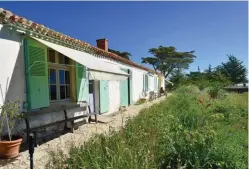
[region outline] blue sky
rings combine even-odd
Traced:
[[[232,54],[241,60],[248,66],[248,6],[247,2],[0,2],[0,7],[4,8],[24,17],[68,35],[82,40],[96,46],[96,39],[106,37],[109,41],[109,48],[117,50],[130,52],[133,55],[132,60],[141,64],[141,57],[149,56],[147,49],[161,45],[166,46],[174,46],[180,51],[186,51],[195,50],[197,57],[190,67],[189,71],[196,71],[198,66],[203,70],[207,68],[209,64],[216,66],[222,62],[226,62],[227,58],[226,54]]]

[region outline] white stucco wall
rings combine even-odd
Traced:
[[[165,91],[165,81],[164,77],[162,77],[161,84],[161,85]]]
[[[119,110],[120,106],[120,82],[118,81],[109,81],[109,109],[108,113],[118,112],[117,111]]]
[[[10,35],[7,28],[0,24],[0,79],[1,91],[0,96],[0,105],[2,105],[3,104],[5,100],[12,100],[19,99],[21,103],[25,102],[26,101],[26,97],[25,90],[26,92],[25,74],[24,59],[24,55],[22,41],[23,38],[18,33],[14,32],[13,31]],[[6,94],[6,98],[5,98],[5,94]],[[4,95],[3,98],[2,94]],[[22,110],[22,105],[21,108]]]
[[[154,76],[149,76],[149,91],[154,91]]]
[[[134,103],[139,100],[142,96],[143,90],[143,74],[147,74],[148,72],[125,64],[121,64],[114,61],[108,60],[110,59],[100,58],[101,59],[106,61],[110,63],[112,63],[122,68],[129,69],[133,70],[132,71],[132,102]],[[159,89],[155,89],[154,82],[154,78],[155,76],[159,77],[158,76],[154,74],[155,75],[149,76],[149,91],[156,91]],[[164,86],[164,80],[162,80],[162,86]],[[158,84],[158,80],[157,78],[157,82]],[[159,87],[159,84],[158,85]]]
[[[132,99],[133,99],[133,103],[137,102],[142,96],[143,88],[143,75],[145,72],[137,70],[136,68],[131,69],[133,70],[132,75],[132,90],[133,94]]]
[[[157,75],[156,77],[156,81],[157,87],[156,85],[154,90],[156,91],[159,91],[159,80]]]
[[[143,88],[143,74],[146,74],[147,72],[143,70],[133,67],[130,66],[125,64],[121,64],[104,58],[99,58],[106,61],[110,63],[112,63],[120,67],[120,68],[131,69],[132,71],[132,102],[134,103],[139,100],[142,96]],[[153,86],[151,85],[149,85],[153,88],[154,86],[154,79],[153,82]],[[110,87],[109,90],[110,92]]]
[[[20,99],[21,103],[26,102],[26,91],[25,72],[24,53],[22,43],[22,38],[19,33],[13,32],[10,36],[8,33],[8,29],[0,25],[0,53],[1,57],[5,60],[0,62],[0,82],[3,94],[6,93],[6,87],[7,89],[11,88],[11,90],[7,90],[7,99],[14,99],[18,97]],[[122,68],[131,69],[132,71],[132,102],[134,103],[141,98],[143,90],[143,74],[147,73],[146,71],[127,65],[119,63],[102,58],[101,59],[117,65]],[[109,90],[110,104],[109,108],[110,112],[118,110],[120,103],[120,95],[119,82],[110,81],[109,86]],[[154,90],[154,77],[149,75],[149,90]],[[99,108],[98,92],[96,92],[95,99],[95,104],[96,102],[95,109]],[[95,89],[98,90],[98,83],[95,84]],[[3,102],[2,97],[0,97],[0,104],[4,103]],[[9,79],[9,83],[7,83],[7,79]],[[77,112],[77,115],[82,113]]]

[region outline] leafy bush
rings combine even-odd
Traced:
[[[2,105],[0,109],[1,109],[0,116],[0,133],[1,135],[0,140],[5,140],[12,141],[14,138],[12,134],[14,128],[17,123],[21,121],[18,119],[22,118],[22,114],[19,111],[19,106],[20,102],[18,98],[17,100],[8,100]],[[6,126],[7,130],[7,136],[4,134],[6,134],[4,130]]]

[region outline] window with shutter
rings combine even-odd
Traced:
[[[72,96],[72,85],[75,81],[72,79],[73,73],[71,68],[70,70],[70,62],[72,62],[70,59],[62,54],[51,49],[48,49],[48,71],[49,87],[48,85],[50,100],[53,101],[62,101],[71,100]]]
[[[35,109],[39,108],[48,107],[49,105],[49,98],[48,81],[48,77],[47,52],[47,48],[33,40],[27,39],[24,40],[25,52],[25,59],[26,77],[27,97],[28,109]]]

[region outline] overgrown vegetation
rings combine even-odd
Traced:
[[[90,168],[135,169],[170,168],[176,169],[183,168],[189,169],[200,168],[212,168],[247,169],[247,158],[248,142],[247,137],[248,97],[247,93],[243,94],[228,93],[219,90],[217,91],[206,88],[202,90],[195,86],[187,86],[178,89],[166,100],[147,109],[142,110],[138,116],[128,122],[125,128],[123,128],[118,132],[113,131],[107,136],[103,134],[97,135],[87,142],[84,146],[76,147],[72,147],[69,154],[65,155],[62,151],[51,152],[50,161],[47,166],[49,168]]]
[[[174,90],[183,85],[185,86],[188,85],[194,85],[198,86],[201,90],[207,87],[213,87],[216,89],[220,89],[231,84],[242,83],[247,83],[248,81],[246,77],[247,75],[247,70],[245,65],[243,65],[243,62],[239,60],[235,57],[232,55],[228,55],[228,61],[217,66],[218,67],[212,68],[210,64],[208,68],[202,72],[200,70],[198,66],[198,71],[194,72],[185,73],[182,71],[184,70],[179,68],[172,71],[170,81],[172,81],[174,85],[168,84],[167,86],[167,90]]]

